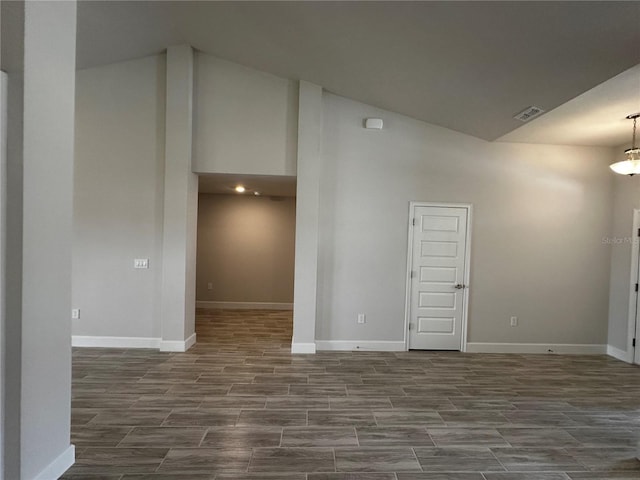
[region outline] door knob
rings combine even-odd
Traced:
[[[462,284],[457,284],[453,287],[456,289],[464,289],[466,286]]]

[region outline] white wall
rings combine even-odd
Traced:
[[[309,319],[317,309],[316,338],[323,340],[403,340],[408,201],[472,202],[474,211],[471,275],[469,341],[474,342],[606,344],[610,247],[601,242],[609,234],[612,190],[609,168],[611,149],[495,143],[490,143],[324,93],[313,135],[322,135],[322,155],[316,165],[321,167],[319,209],[319,257],[317,302],[311,303]],[[73,324],[75,335],[158,336],[153,323],[158,286],[153,271],[161,235],[162,141],[159,118],[164,118],[160,59],[154,57],[80,72],[78,79],[78,152],[82,150],[87,172],[76,172],[78,190],[101,195],[92,206],[113,225],[94,220],[89,208],[75,229],[91,247],[83,253],[86,264],[75,262],[73,268],[101,273],[94,276],[77,276],[87,302],[74,294],[74,306],[82,309],[82,318]],[[194,125],[194,169],[211,173],[290,174],[292,135],[292,87],[290,82],[197,53]],[[385,118],[385,129],[379,133],[362,129],[362,119],[371,115]],[[151,257],[151,271],[133,271],[131,261],[137,257]],[[304,203],[307,193],[299,181],[298,207]],[[301,342],[312,349],[314,326]],[[367,313],[367,325],[356,325],[356,313]],[[518,328],[507,327],[510,315],[520,316]],[[125,198],[127,208],[102,207],[118,201]],[[119,298],[121,306],[109,312],[113,297]],[[309,155],[315,156],[318,148],[309,140]],[[252,123],[252,113],[269,122]],[[265,164],[255,164],[258,147]],[[111,172],[111,176],[95,177],[95,171]],[[109,245],[102,245],[102,235],[111,235]],[[97,308],[102,301],[107,309]],[[305,322],[296,331],[303,332]]]
[[[81,309],[81,319],[73,321],[73,334],[83,336],[160,337],[159,296],[161,276],[164,174],[165,84],[165,55],[160,55],[79,71],[77,75],[76,102],[76,140],[74,194],[73,290],[73,307]],[[133,268],[134,258],[150,258],[149,270]]]
[[[294,245],[295,239],[295,198],[246,195],[226,195],[200,194],[198,205],[197,301],[256,303],[275,303],[288,304],[293,302]],[[208,290],[208,283],[212,283],[212,289]]]
[[[320,151],[322,136],[322,117],[323,113],[322,96],[322,87],[301,80],[299,87],[298,159],[296,224],[294,290],[294,303],[292,353],[316,353],[316,325],[318,298],[318,271],[320,192],[320,173],[322,169],[322,158]]]
[[[165,171],[164,195],[162,287],[160,297],[162,334],[161,350],[172,350],[183,351],[188,348],[186,340],[191,344],[195,341],[195,295],[197,219],[197,197],[198,187],[197,176],[191,172],[192,159],[193,121],[193,73],[194,57],[192,48],[186,45],[168,47],[167,52],[166,84]]]
[[[608,345],[628,354],[629,326],[629,310],[631,274],[632,248],[638,248],[638,238],[633,230],[633,209],[640,209],[640,176],[622,176],[612,173],[614,181],[613,226],[609,236],[611,243],[610,298],[609,304]],[[619,158],[624,148],[614,149]]]
[[[194,149],[193,171],[199,173],[225,173],[275,175],[296,175],[296,167],[298,96],[297,82],[258,71],[202,53],[197,53],[195,58]]]
[[[20,444],[19,440],[20,424],[21,361],[22,350],[21,339],[22,295],[22,208],[23,178],[22,169],[23,155],[22,151],[23,143],[22,135],[23,125],[23,76],[21,72],[10,72],[9,79],[7,138],[6,227],[5,262],[6,278],[14,280],[5,284],[5,349],[3,350],[5,370],[4,385],[4,404],[5,416],[0,426],[4,432],[4,438],[15,438],[14,442],[5,442],[3,451],[5,479],[18,477],[20,469]]]
[[[4,437],[11,440],[4,445],[5,478],[22,480],[58,478],[74,460],[74,450],[70,443],[71,347],[70,309],[71,305],[71,254],[76,9],[75,1],[61,2],[17,2],[11,7],[22,10],[24,33],[11,46],[18,58],[23,58],[23,71],[9,72],[9,98],[7,174],[7,227],[6,264],[8,277],[6,315],[7,327],[6,382]]]
[[[611,149],[599,148],[490,143],[326,93],[323,98],[323,167],[320,198],[320,245],[317,338],[323,340],[403,340],[408,208],[410,200],[473,203],[469,321],[469,342],[606,344],[610,247],[602,244],[602,238],[609,234],[612,203],[612,182],[608,167],[611,160]],[[361,128],[364,117],[383,117],[385,130],[369,131]],[[356,323],[357,312],[367,313],[366,325]],[[519,327],[508,327],[511,314],[519,316]]]

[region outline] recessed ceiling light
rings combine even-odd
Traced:
[[[240,185],[239,185],[235,187],[235,191],[239,193],[243,193],[246,190],[244,186]]]
[[[260,192],[256,191],[254,191],[254,195],[256,196],[260,196],[261,195]]]

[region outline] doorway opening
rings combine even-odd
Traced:
[[[199,176],[196,272],[196,330],[198,343],[214,344],[222,348],[258,348],[291,350],[293,315],[296,178],[291,176],[274,176],[211,174]]]
[[[470,247],[471,205],[410,202],[407,269],[407,292],[405,338],[406,349],[431,350],[447,350],[466,351]]]

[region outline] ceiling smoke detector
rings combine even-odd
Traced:
[[[523,122],[529,121],[529,120],[538,116],[544,112],[544,110],[538,107],[534,106],[530,106],[525,109],[517,114],[512,118],[514,118]]]

